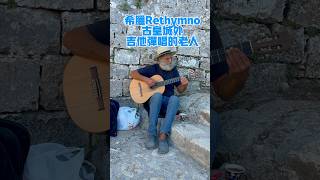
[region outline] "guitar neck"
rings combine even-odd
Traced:
[[[219,49],[216,49],[212,51],[211,56],[211,61],[210,65],[214,65],[218,63],[226,61],[226,49],[229,49],[227,48],[223,48]],[[252,55],[253,53],[253,48],[251,42],[252,41],[245,41],[247,42],[242,42],[236,45],[230,47],[238,48],[248,56]]]
[[[158,87],[167,85],[172,84],[176,82],[180,81],[180,77],[174,77],[176,78],[172,78],[164,81],[157,82],[153,87]]]

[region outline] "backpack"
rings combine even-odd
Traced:
[[[0,143],[1,159],[3,167],[0,167],[0,179],[22,179],[24,167],[26,161],[30,146],[30,135],[27,129],[21,125],[17,123],[12,121],[4,120],[0,119]]]
[[[112,99],[110,99],[110,126],[109,135],[113,137],[116,137],[117,135],[117,116],[120,106],[118,102]]]

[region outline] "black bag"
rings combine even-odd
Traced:
[[[117,136],[117,116],[120,106],[118,102],[112,99],[110,99],[110,126],[109,135],[113,137]]]
[[[4,120],[0,120],[0,157],[1,161],[0,166],[0,179],[22,180],[23,175],[24,165],[26,161],[30,146],[30,135],[27,129],[21,125],[17,123],[10,121]]]

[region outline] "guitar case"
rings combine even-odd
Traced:
[[[27,129],[23,126],[15,122],[10,121],[6,120],[0,120],[0,157],[1,161],[0,166],[0,179],[22,180],[23,175],[24,167],[26,161],[30,146],[30,135]]]

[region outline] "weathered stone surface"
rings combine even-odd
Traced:
[[[153,64],[157,62],[155,61],[154,57],[155,59],[156,49],[154,48],[145,48],[141,50],[140,49],[141,55],[140,63],[143,65]]]
[[[200,69],[196,69],[194,70],[190,70],[189,77],[190,80],[193,80],[200,81],[205,79],[205,71]]]
[[[127,29],[126,29],[124,25],[120,24],[110,24],[110,42],[111,48],[117,47],[120,48],[126,48],[126,35],[125,33]]]
[[[31,140],[32,144],[51,142],[58,143],[62,144],[66,146],[70,146],[85,147],[88,143],[88,134],[76,126],[72,121],[66,112],[62,111],[58,112],[48,112],[40,111],[38,112],[28,112],[20,114],[15,114],[1,115],[0,119],[11,120],[19,123],[26,127],[29,131],[31,135]]]
[[[110,23],[113,24],[119,24],[123,23],[123,19],[126,13],[123,12],[118,10],[117,8],[116,10],[117,3],[113,1],[111,1],[110,4]]]
[[[209,169],[210,157],[210,130],[209,126],[206,126],[194,123],[177,123],[172,129],[172,133],[171,138],[173,142],[181,151],[190,156],[198,162],[203,166]]]
[[[282,90],[283,84],[288,84],[287,75],[287,66],[284,64],[268,63],[265,63],[261,64],[253,65],[253,66],[250,71],[250,75],[245,87],[239,95],[239,97],[253,98],[261,96],[261,93],[262,95],[271,97],[278,93],[280,93],[283,89]]]
[[[111,137],[110,150],[110,171],[112,179],[192,179],[198,179],[196,180],[209,179],[208,171],[203,168],[197,163],[182,153],[175,146],[170,146],[170,150],[168,154],[162,155],[158,155],[157,149],[153,150],[146,150],[144,146],[144,141],[146,136],[145,131],[139,129],[135,129],[130,131],[122,131],[118,132],[118,136],[114,138]]]
[[[20,62],[13,59],[12,62],[0,62],[0,93],[2,97],[0,99],[0,112],[18,112],[31,110],[34,111],[38,109],[39,92],[40,74],[40,65],[35,63],[22,61]]]
[[[209,89],[211,84],[210,83],[210,73],[206,73],[205,77],[205,81],[202,81],[201,83],[201,87],[204,88]]]
[[[288,19],[292,21],[297,24],[305,26],[311,26],[315,27],[320,28],[320,16],[319,12],[320,2],[316,0],[293,0],[291,1],[290,2],[290,10],[288,13]]]
[[[129,89],[130,81],[132,80],[128,79],[123,79],[123,83],[122,81],[123,85],[123,88],[122,86],[123,92],[123,96],[130,96],[130,92]]]
[[[313,101],[274,100],[263,104],[257,105],[250,110],[244,109],[237,109],[224,112],[220,114],[221,119],[222,137],[218,150],[224,158],[230,162],[235,162],[242,165],[247,169],[250,179],[258,179],[262,177],[266,180],[270,179],[319,179],[319,144],[320,146],[319,138],[320,132],[318,128],[320,121],[320,106],[319,102]]]
[[[277,33],[282,32],[286,32],[289,34],[285,37],[281,37],[285,39],[289,36],[288,41],[283,41],[284,45],[288,46],[288,50],[280,52],[281,53],[270,52],[264,55],[256,56],[254,60],[262,62],[277,62],[296,63],[303,62],[305,58],[304,50],[305,46],[305,40],[304,32],[303,28],[295,30],[294,29],[277,24],[275,24],[271,27],[274,33],[270,33],[266,26],[252,23],[246,24],[247,25],[242,24],[238,24],[234,21],[224,21],[220,22],[216,22],[217,28],[220,33],[225,47],[228,47],[232,45],[235,45],[242,41],[246,41],[251,40],[253,43],[257,41],[260,42],[267,42],[271,39],[268,38]],[[255,46],[252,47],[255,48]]]
[[[65,109],[64,99],[63,94],[63,74],[65,65],[67,61],[67,57],[57,56],[53,56],[49,55],[44,58],[41,63],[42,63],[41,79],[40,84],[40,106],[46,110],[61,110]]]
[[[127,65],[115,64],[111,64],[111,78],[116,79],[121,79],[128,78],[129,72],[129,67]]]
[[[270,59],[275,62],[297,63],[301,63],[305,62],[305,49],[306,43],[305,39],[304,30],[305,29],[301,28],[294,30],[291,28],[286,27],[278,24],[275,24],[272,29],[273,29],[274,34],[278,32],[286,32],[289,34],[284,36],[287,36],[282,38],[284,38],[284,39],[288,38],[290,40],[286,41],[283,41],[284,45],[287,45],[289,49],[280,53],[271,54],[265,57]]]
[[[250,18],[257,18],[272,21],[282,21],[283,19],[283,12],[285,8],[285,5],[286,1],[284,0],[274,0],[266,1],[254,0],[250,1],[244,0],[221,0],[223,1],[216,2],[216,5],[218,13],[224,15],[229,15],[233,16],[240,15]]]
[[[96,135],[98,134],[92,134],[91,138],[91,142],[93,142],[93,146],[92,146],[87,154],[86,159],[93,163],[96,168],[95,179],[98,180],[102,180],[109,179],[109,176],[107,176],[107,170],[110,168],[109,163],[108,152],[109,154],[110,145],[111,144],[107,143],[107,134],[102,134]]]
[[[229,102],[225,102],[220,100],[216,95],[212,96],[213,99],[211,101],[212,105],[219,109],[223,107],[226,108],[239,108],[239,106],[243,108],[247,108],[249,109],[257,105],[276,98],[276,97],[283,96],[288,93],[289,86],[288,82],[288,78],[287,73],[288,75],[287,65],[283,64],[269,63],[258,64],[252,65],[250,71],[250,75],[243,89]],[[212,86],[211,92],[214,94],[213,88]]]
[[[206,71],[210,71],[210,58],[201,58],[200,61],[200,68],[206,70]]]
[[[197,38],[199,42],[200,50],[200,56],[205,57],[209,57],[210,55],[210,40],[209,42],[210,36],[210,31],[208,30],[201,30],[199,33]]]
[[[210,94],[208,93],[195,93],[188,96],[184,96],[180,97],[180,109],[190,117],[190,120],[197,122],[199,122],[203,124],[208,125],[210,124]]]
[[[252,40],[252,41],[266,38],[267,37],[271,34],[267,27],[263,25],[253,23],[241,24],[239,22],[233,21],[215,21],[215,25],[216,25],[221,37],[223,43],[225,47],[227,47],[238,44],[240,42]]]
[[[139,64],[140,55],[139,52],[138,52],[134,50],[130,51],[130,50],[119,49],[121,50],[116,50],[115,52],[115,56],[114,60],[116,63],[123,64]]]
[[[198,81],[189,81],[189,83],[187,89],[182,93],[180,93],[177,91],[176,90],[177,94],[183,95],[187,95],[195,93],[202,91],[201,90],[200,82]]]
[[[200,54],[200,48],[198,47],[179,47],[177,53],[179,55],[194,56],[199,56]]]
[[[0,6],[0,16],[2,17],[0,23],[0,53],[5,54],[20,54],[24,56],[28,55],[43,54],[57,54],[60,49],[60,23],[59,16],[56,14],[51,12],[40,10],[34,10],[23,8],[19,8],[9,9],[5,6]]]
[[[106,0],[98,0],[97,2],[97,6],[99,10],[109,10],[109,5],[110,1]]]
[[[71,12],[64,12],[61,14],[62,28],[62,34],[64,38],[64,36],[66,32],[78,27],[79,27],[94,23],[95,22],[100,20],[104,20],[107,18],[107,14],[105,13],[93,13]],[[61,52],[64,54],[67,54],[71,52],[66,48],[65,48],[62,43],[61,47],[62,46]]]
[[[306,77],[311,78],[320,78],[320,72],[319,70],[320,66],[320,62],[319,58],[320,54],[320,46],[319,44],[320,40],[320,36],[318,36],[316,37],[310,38],[309,42],[309,46],[308,53],[307,51],[308,57],[306,67]]]
[[[199,68],[199,58],[184,56],[178,56],[178,65],[181,67],[195,68]]]
[[[110,79],[110,97],[115,97],[122,96],[122,80]]]
[[[93,9],[94,5],[94,1],[92,0],[71,0],[67,1],[61,0],[36,0],[38,1],[30,0],[16,0],[17,5],[19,6],[23,6],[35,8],[42,8],[53,9],[62,10],[89,9]]]

